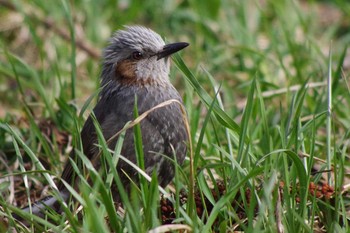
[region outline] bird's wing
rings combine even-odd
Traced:
[[[141,128],[143,144],[145,171],[150,175],[155,168],[159,176],[159,182],[163,187],[172,180],[173,166],[172,162],[164,157],[164,155],[173,158],[174,150],[176,151],[177,159],[181,165],[186,153],[186,147],[187,135],[184,126],[180,108],[175,104],[151,112],[146,118],[141,121]],[[99,101],[94,109],[94,113],[104,135],[106,141],[113,136],[125,126],[125,124],[133,119],[133,114],[134,96],[114,96],[113,98],[105,99]],[[97,142],[95,127],[90,116],[85,123],[81,133],[84,154],[91,160],[95,157],[99,150],[96,146]],[[125,157],[134,163],[136,162],[134,139],[133,129],[128,129],[125,136],[121,153]],[[68,162],[62,174],[62,179],[71,184],[74,180],[72,177],[74,174],[72,166],[70,162]],[[139,112],[143,112],[153,107],[150,103],[158,100],[149,101],[143,94],[144,99],[138,98],[138,108]],[[132,176],[136,176],[136,171],[124,162],[119,161],[118,168],[123,170]],[[108,145],[111,150],[114,150],[118,137],[116,137]],[[77,156],[72,152],[70,156],[79,163]],[[100,163],[99,158],[95,162]],[[96,168],[100,164],[95,164]]]

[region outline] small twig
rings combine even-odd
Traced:
[[[303,152],[299,152],[298,155],[299,157],[304,158],[304,157],[311,158],[311,155],[308,154]],[[320,162],[324,164],[326,163],[326,161],[322,159],[317,157],[313,157],[314,160]]]
[[[299,85],[294,85],[294,86],[278,89],[276,90],[266,91],[262,93],[262,97],[270,97],[276,95],[282,94],[287,92],[290,91],[297,91],[303,86]],[[326,85],[326,82],[314,82],[316,83],[311,83],[307,84],[307,87],[310,88],[314,88],[324,86]]]

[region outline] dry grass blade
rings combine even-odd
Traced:
[[[163,225],[155,228],[147,232],[150,233],[160,233],[172,231],[188,232],[192,232],[192,230],[190,226],[182,224],[170,224],[166,225]]]
[[[303,86],[301,85],[295,85],[290,87],[284,88],[283,88],[276,90],[266,91],[262,93],[262,97],[272,97],[272,96],[281,94],[285,93],[289,91],[298,91]],[[324,86],[327,84],[324,82],[316,82],[312,83],[308,83],[307,86],[309,88],[315,88]]]

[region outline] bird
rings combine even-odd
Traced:
[[[160,187],[166,187],[174,177],[175,171],[174,160],[181,166],[186,158],[188,140],[189,136],[184,121],[183,112],[179,103],[183,103],[181,96],[169,80],[170,64],[170,56],[188,46],[187,42],[181,42],[166,44],[160,35],[146,27],[138,25],[126,26],[114,33],[103,53],[102,60],[102,68],[100,76],[100,84],[101,88],[97,102],[92,112],[85,122],[80,134],[83,154],[92,162],[96,170],[100,169],[102,163],[99,154],[98,139],[93,117],[97,120],[103,135],[108,144],[109,149],[114,150],[119,137],[115,135],[129,122],[135,119],[134,109],[136,104],[139,115],[149,111],[144,119],[140,120],[140,125],[144,157],[144,170],[149,175],[156,174]],[[63,201],[67,201],[71,195],[63,181],[77,188],[79,181],[74,171],[72,163],[68,161],[65,165],[58,186],[59,194]],[[49,196],[42,200],[22,209],[40,217],[45,217],[45,209],[50,208],[58,212],[62,212],[61,204],[55,196]],[[117,165],[117,170],[125,190],[130,191],[130,182],[138,180],[138,172],[126,162],[120,160]],[[127,129],[120,154],[137,165],[133,129]],[[112,183],[111,190],[114,201],[120,201],[120,199],[116,185]],[[149,110],[162,103],[171,100],[177,100],[160,108]],[[74,161],[78,161],[79,157],[73,149],[69,157]]]

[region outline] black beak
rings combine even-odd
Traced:
[[[183,42],[179,42],[177,43],[173,43],[165,45],[161,51],[156,54],[157,56],[157,60],[161,59],[165,57],[167,57],[176,52],[183,49],[189,45],[189,43]]]

